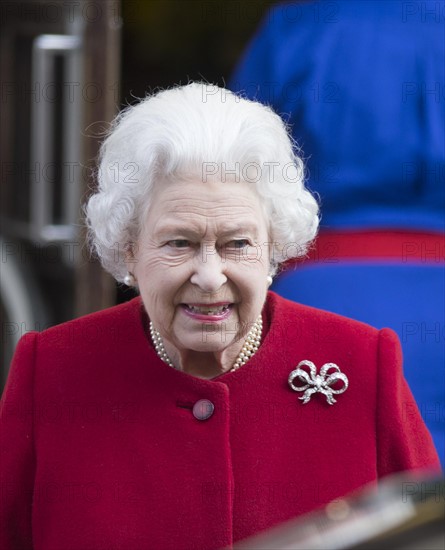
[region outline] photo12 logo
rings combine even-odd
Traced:
[[[235,162],[229,165],[225,162],[204,162],[202,165],[202,181],[205,183],[213,178],[223,183],[230,181],[237,183],[243,181],[249,183],[256,183],[263,181],[273,184],[296,183],[302,181],[304,172],[303,165],[299,166],[292,162],[284,164],[274,161],[259,163],[253,161],[245,163]]]

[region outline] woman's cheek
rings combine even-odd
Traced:
[[[166,268],[174,267],[182,263],[179,258],[172,258],[166,255],[147,255],[138,259],[137,265],[142,272],[146,275],[152,276],[158,273],[165,273]]]

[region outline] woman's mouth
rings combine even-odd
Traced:
[[[188,316],[197,320],[201,320],[213,322],[223,320],[229,317],[233,304],[229,303],[218,303],[216,304],[180,304],[184,311]]]

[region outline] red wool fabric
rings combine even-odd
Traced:
[[[270,291],[263,313],[265,338],[258,352],[243,368],[211,380],[198,379],[167,366],[157,356],[146,334],[147,321],[140,298],[44,331],[25,335],[17,348],[1,407],[0,444],[0,548],[4,550],[193,550],[219,549],[264,529],[317,508],[338,497],[394,472],[424,468],[440,471],[439,462],[431,440],[402,375],[401,354],[396,335],[390,329],[377,330],[358,322],[284,300]],[[330,406],[322,394],[315,394],[306,405],[288,385],[288,375],[302,359],[313,361],[319,370],[324,363],[335,362],[349,379],[349,388]],[[205,421],[195,419],[191,408],[200,399],[209,399],[215,406],[213,415]]]

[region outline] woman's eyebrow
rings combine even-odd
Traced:
[[[173,233],[186,235],[191,234],[202,234],[203,230],[202,226],[188,221],[186,225],[176,220],[167,219],[161,221],[155,229],[155,234],[173,234]],[[237,234],[250,234],[256,236],[258,233],[258,228],[255,223],[247,222],[231,225],[225,225],[218,233],[218,237],[225,237]]]
[[[202,233],[202,225],[192,220],[188,220],[187,222],[171,217],[166,217],[157,223],[153,229],[155,234],[166,233]]]
[[[228,227],[218,234],[222,237],[226,237],[235,234],[240,233],[244,233],[251,234],[255,236],[258,234],[258,228],[256,224],[248,223],[238,224],[234,226]]]
[[[189,227],[185,227],[180,225],[175,226],[171,225],[165,225],[154,231],[154,234],[160,237],[196,237],[197,235],[202,236],[202,230],[198,230],[198,228]]]

